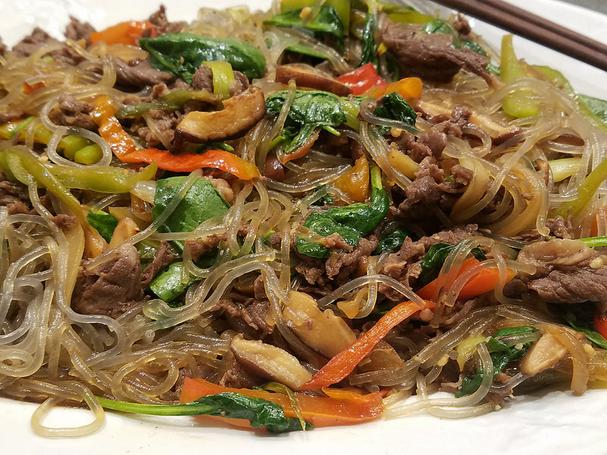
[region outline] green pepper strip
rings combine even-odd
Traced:
[[[603,160],[583,181],[578,188],[578,195],[575,200],[565,203],[557,210],[557,214],[562,216],[565,218],[570,215],[575,216],[579,214],[589,203],[601,185],[607,178],[607,160]]]
[[[37,183],[44,187],[65,205],[65,207],[72,215],[76,216],[82,225],[86,225],[86,218],[79,202],[61,182],[42,162],[28,152],[20,148],[15,147],[4,151],[1,155],[5,155],[4,160],[0,160],[0,166],[8,164],[10,174],[14,176],[26,185],[30,183],[29,177],[33,177]]]
[[[505,113],[517,118],[528,117],[537,115],[539,111],[539,103],[533,98],[534,94],[531,90],[518,90],[505,96],[503,100],[503,109]],[[501,53],[501,76],[504,82],[511,83],[521,78],[530,77],[524,65],[518,59],[513,48],[512,35],[505,35],[502,40]]]
[[[67,187],[93,191],[103,193],[128,193],[138,182],[153,179],[157,170],[157,165],[152,163],[139,172],[130,172],[125,169],[107,166],[98,166],[93,169],[79,168],[55,165],[48,165],[47,167],[51,174]]]

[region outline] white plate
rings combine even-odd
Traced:
[[[116,455],[124,453],[154,455],[181,452],[237,454],[241,453],[288,454],[421,454],[512,455],[556,453],[563,454],[605,454],[605,423],[607,419],[607,392],[591,391],[580,398],[563,392],[552,392],[541,395],[518,398],[505,409],[482,417],[457,421],[443,420],[423,415],[350,427],[317,429],[310,432],[268,437],[256,436],[247,432],[218,427],[202,427],[189,418],[144,418],[107,414],[105,427],[95,435],[83,438],[50,440],[33,435],[29,424],[34,405],[0,399],[0,445],[4,454],[12,449],[24,454],[64,454],[68,453]],[[145,17],[155,9],[157,1],[129,0],[0,0],[0,34],[9,45],[14,43],[37,24],[59,37],[70,14],[89,21],[99,28],[121,20]],[[607,75],[603,72],[522,39],[517,39],[516,45],[519,55],[534,63],[550,65],[562,70],[580,92],[607,98]],[[552,0],[528,0],[524,2],[509,0],[529,10],[607,43],[607,17],[578,7]],[[241,4],[245,0],[164,0],[171,20],[192,19],[200,6],[226,7]],[[84,411],[60,409],[49,415],[48,424],[78,424],[89,417]],[[474,23],[475,29],[497,48],[502,34],[499,30],[486,24]],[[255,8],[268,7],[270,0],[248,1]]]

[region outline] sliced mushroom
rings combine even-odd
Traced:
[[[123,217],[118,223],[113,233],[109,246],[111,248],[115,248],[121,245],[133,236],[139,231],[139,227],[132,218],[128,217]]]
[[[331,357],[348,348],[356,341],[356,336],[341,317],[335,315],[332,310],[328,309],[323,312],[319,310],[317,303],[310,295],[301,292],[290,291],[283,312],[283,316],[287,324],[304,343],[321,354]]]
[[[233,353],[241,364],[252,371],[268,379],[279,382],[296,391],[313,376],[306,370],[299,362],[296,357],[281,349],[272,345],[266,344],[258,340],[246,340],[238,335],[232,340],[231,347]]]
[[[527,376],[534,376],[548,369],[552,368],[567,355],[567,350],[557,340],[553,335],[545,332],[539,339],[530,349],[523,358],[520,364],[520,371]]]
[[[349,87],[327,74],[320,71],[311,66],[303,64],[287,64],[276,67],[276,82],[288,83],[290,80],[294,80],[298,86],[313,88],[334,93],[340,96],[348,96],[351,92]]]
[[[498,144],[509,139],[521,131],[519,127],[515,126],[503,126],[493,120],[489,117],[482,114],[477,113],[473,111],[469,121],[477,126],[490,135],[494,143]],[[418,106],[423,112],[432,116],[441,115],[450,116],[452,111],[451,109],[442,105],[420,101]]]
[[[205,142],[223,140],[241,135],[256,124],[265,114],[265,100],[262,90],[256,87],[250,87],[249,89],[237,96],[232,97],[223,102],[223,110],[206,112],[194,111],[185,115],[177,127],[177,132],[182,138],[194,142]]]
[[[382,370],[390,370],[400,368],[404,365],[404,361],[400,357],[391,345],[382,340],[376,346],[370,354],[358,364],[358,369],[363,372]]]

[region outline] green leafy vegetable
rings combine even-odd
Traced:
[[[377,247],[374,254],[380,254],[386,252],[393,252],[398,251],[404,242],[405,238],[409,236],[409,233],[405,230],[401,228],[396,224],[390,225],[382,233]]]
[[[321,212],[314,212],[304,221],[304,226],[324,237],[334,234],[339,234],[349,245],[356,246],[363,235],[370,233],[387,215],[390,201],[387,193],[382,186],[380,168],[372,167],[371,174],[372,191],[369,203],[357,203],[341,207],[337,207]],[[318,258],[326,258],[331,253],[329,249],[310,240],[299,237],[296,242],[297,251],[303,255]]]
[[[565,319],[568,325],[572,327],[575,330],[585,335],[587,339],[600,348],[607,349],[607,340],[597,331],[591,328],[593,325],[591,312],[578,311],[574,313],[573,311],[568,311],[565,315]]]
[[[118,220],[112,215],[104,211],[100,210],[90,210],[87,215],[87,220],[90,225],[99,232],[99,233],[105,240],[109,242],[118,223]]]
[[[191,83],[193,75],[203,62],[212,61],[226,61],[230,63],[233,69],[242,72],[249,78],[261,78],[265,73],[265,59],[263,55],[257,48],[238,40],[227,38],[214,38],[201,36],[189,33],[170,33],[151,38],[142,38],[139,42],[142,48],[150,53],[152,64],[159,69],[166,70],[180,77],[187,82]]]
[[[228,206],[210,182],[205,179],[198,179],[193,184],[165,223],[158,230],[162,232],[190,232],[203,222],[212,218],[221,217],[227,212]],[[172,302],[180,296],[194,280],[191,276],[185,280],[183,274],[183,263],[177,262],[170,265],[168,269],[157,276],[150,284],[150,289],[160,298],[168,302]],[[158,180],[155,195],[155,203],[152,212],[153,219],[158,218],[182,186],[186,178],[181,176]],[[183,242],[172,242],[179,250],[183,252]],[[213,255],[210,255],[211,261],[213,263]],[[199,265],[210,265],[208,262]]]
[[[302,147],[319,129],[324,129],[334,133],[334,128],[346,122],[346,115],[342,107],[342,99],[334,94],[322,91],[303,91],[297,90],[294,100],[286,120],[283,135],[286,143],[284,153],[288,154]],[[266,99],[266,111],[271,115],[278,115],[288,96],[287,91],[278,91]]]
[[[153,109],[170,112],[181,109],[186,102],[191,101],[200,101],[206,103],[217,104],[220,99],[206,90],[197,90],[175,89],[170,92],[160,97],[157,101],[126,105],[121,108],[115,115],[120,119],[132,119],[140,117]]]
[[[414,127],[416,122],[417,115],[415,111],[409,104],[400,94],[395,92],[385,95],[380,99],[374,112],[376,116],[388,119],[392,119],[400,121],[410,126]]]
[[[583,242],[587,247],[592,248],[607,247],[607,236],[599,236],[595,237],[590,237],[584,238],[578,239]]]
[[[503,338],[519,335],[536,334],[538,330],[530,326],[520,326],[500,329],[487,341],[487,348],[490,353],[494,369],[493,376],[494,378],[504,370],[508,364],[521,358],[527,351],[532,343],[532,341],[520,344],[518,343],[512,346],[503,342]],[[473,373],[463,378],[461,386],[455,394],[456,397],[468,395],[475,392],[482,382],[484,373],[478,369]]]
[[[224,201],[210,181],[202,178],[195,181],[179,204],[165,223],[160,229],[163,232],[190,232],[203,222],[209,219],[222,216],[228,211],[228,204]],[[153,219],[158,218],[184,183],[186,177],[180,176],[157,180],[157,183],[152,213]]]
[[[284,411],[279,405],[263,399],[248,397],[234,392],[226,392],[213,395],[205,396],[191,403],[162,405],[133,403],[96,397],[103,408],[127,413],[162,416],[186,416],[207,415],[249,420],[251,427],[265,429],[273,433],[279,433],[302,430],[301,424],[298,419],[285,417]]]
[[[345,29],[342,21],[336,11],[334,7],[325,4],[321,6],[316,15],[309,18],[302,18],[302,9],[291,10],[274,16],[263,23],[266,25],[272,25],[282,27],[299,28],[319,34],[325,34],[333,36],[337,39],[339,44],[342,45],[345,33]]]
[[[367,14],[365,24],[362,31],[362,49],[361,60],[359,66],[361,66],[367,63],[373,63],[377,68],[378,64],[377,47],[375,36],[377,29],[377,16],[370,6]]]
[[[454,39],[458,39],[458,34],[456,30],[447,22],[441,19],[436,18],[432,20],[424,25],[422,29],[425,33],[432,34],[438,33],[452,35]]]
[[[422,258],[421,265],[421,272],[418,279],[418,285],[421,287],[435,279],[438,275],[446,258],[449,254],[457,245],[453,245],[444,243],[438,243],[431,246]],[[470,253],[480,260],[484,260],[485,256],[482,250],[478,248],[474,248]]]
[[[578,102],[583,110],[592,118],[605,128],[607,125],[607,100],[603,100],[598,98],[591,97],[586,95],[578,95]]]
[[[296,43],[291,45],[286,48],[286,51],[322,60],[326,60],[328,57],[324,52],[319,51],[312,47],[300,42],[301,43]]]

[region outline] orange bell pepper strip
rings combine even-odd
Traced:
[[[301,390],[316,390],[339,382],[346,378],[356,367],[394,327],[425,308],[433,308],[432,302],[427,302],[423,305],[410,301],[406,301],[395,306],[377,321],[373,327],[363,334],[347,349],[339,353],[332,358],[306,383],[302,386]]]
[[[363,155],[357,159],[353,167],[332,183],[338,189],[342,191],[354,201],[359,202],[365,202],[369,196],[369,166],[368,161],[365,155]]]
[[[423,89],[423,83],[421,79],[416,77],[408,77],[385,85],[381,85],[370,89],[366,94],[372,97],[378,99],[390,93],[397,93],[410,103],[413,103],[417,101],[421,98]]]
[[[28,95],[33,93],[41,88],[45,87],[45,83],[43,81],[39,81],[32,84],[30,84],[26,82],[23,83],[23,93]]]
[[[345,425],[350,425],[370,421],[380,417],[383,411],[382,394],[378,392],[366,394],[361,394],[351,391],[344,390],[332,397],[313,396],[302,393],[295,393],[302,417],[308,422],[317,427]],[[185,377],[180,396],[180,402],[185,403],[194,401],[204,396],[227,392],[234,392],[245,396],[267,400],[279,405],[282,407],[287,417],[298,418],[288,396],[263,390],[224,387],[199,378],[196,379]],[[242,422],[227,422],[237,424],[242,427]]]
[[[139,149],[133,138],[125,131],[115,115],[115,109],[107,96],[101,96],[95,99],[95,108],[92,114],[93,119],[97,123],[100,136],[108,143],[115,156],[121,161],[127,163],[156,163],[158,168],[174,172],[190,172],[202,168],[215,168],[231,174],[243,180],[249,180],[259,177],[260,173],[255,165],[229,152],[222,150],[208,150],[200,154],[192,153],[174,154],[168,151],[154,148]]]
[[[116,24],[98,32],[91,33],[89,38],[92,44],[103,42],[109,45],[115,44],[136,45],[139,39],[145,35],[148,36],[157,36],[158,33],[155,26],[149,21],[129,21]]]
[[[469,299],[491,291],[499,284],[499,270],[495,267],[491,267],[482,269],[468,280],[458,295],[458,299]],[[477,266],[480,262],[475,257],[470,257],[465,260],[456,276],[452,274],[441,275],[420,289],[417,294],[424,299],[435,300],[439,297],[440,290],[448,286],[460,275]],[[507,273],[506,282],[510,281],[514,278],[515,274],[512,270],[508,269]]]
[[[387,84],[382,77],[378,74],[374,65],[370,63],[367,63],[352,71],[341,75],[337,77],[337,80],[349,87],[353,95],[362,95],[374,87],[379,87],[384,86]]]

